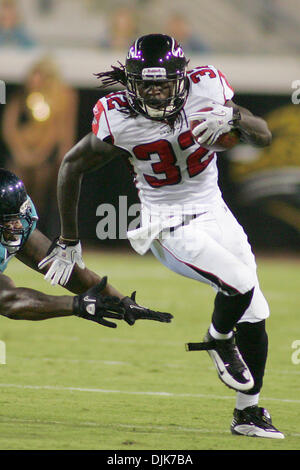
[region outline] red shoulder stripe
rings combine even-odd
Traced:
[[[225,75],[219,70],[218,69],[218,73],[223,90],[224,101],[226,102],[227,100],[225,93],[225,91],[223,81],[224,80],[226,84],[232,91],[234,94],[234,90],[233,88],[229,83]]]
[[[109,132],[112,139],[112,143],[114,143],[114,138],[111,131],[109,123],[104,106],[100,100],[99,99],[93,109],[94,118],[92,124],[92,130],[95,135],[98,136],[98,134],[101,114],[104,113],[104,114]]]

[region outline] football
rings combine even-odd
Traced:
[[[215,149],[217,150],[228,150],[240,143],[240,132],[236,129],[232,129],[232,130],[219,136],[219,137],[213,147],[219,147]]]
[[[240,132],[236,129],[232,129],[232,130],[219,136],[219,137],[213,146],[205,146],[205,144],[200,144],[202,147],[212,149],[218,151],[223,151],[228,150],[232,148],[237,145],[240,141]],[[190,124],[191,131],[199,125],[199,124],[204,121],[200,120],[192,120]],[[214,108],[208,107],[200,110],[201,112],[206,111],[210,111]],[[193,135],[195,141],[197,142],[197,139],[206,131],[204,131],[197,136],[197,137]]]

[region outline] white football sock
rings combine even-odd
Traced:
[[[250,406],[258,405],[259,397],[259,393],[254,395],[251,395],[245,394],[241,392],[237,392],[236,399],[236,407],[238,410],[242,410]]]
[[[217,340],[221,340],[228,339],[232,337],[233,333],[232,331],[227,334],[219,333],[214,327],[212,323],[209,328],[209,332],[212,337]]]

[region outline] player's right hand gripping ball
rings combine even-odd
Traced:
[[[232,126],[233,109],[212,102],[212,104],[202,108],[189,116],[191,132],[196,142],[203,147],[210,150],[221,151],[227,150],[232,148],[240,142],[240,132]]]

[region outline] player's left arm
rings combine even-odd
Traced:
[[[7,276],[0,272],[0,314],[12,320],[23,320],[38,321],[74,315],[110,328],[116,328],[117,324],[106,319],[111,319],[125,320],[129,323],[124,314],[124,308],[121,301],[117,297],[103,296],[102,292],[106,282],[105,278],[98,284],[84,293],[76,296],[62,295],[64,296],[52,295],[48,295],[31,288],[16,287],[12,280]]]
[[[272,140],[272,135],[265,120],[260,117],[253,115],[248,109],[238,105],[231,100],[228,100],[225,104],[226,107],[233,107],[233,116],[235,127],[240,131],[241,135],[243,141],[252,145],[260,147],[264,147],[270,145]]]
[[[41,232],[37,229],[35,229],[20,251],[17,253],[16,257],[22,262],[37,272],[45,274],[48,267],[39,270],[38,266],[39,262],[44,258],[52,242]],[[76,265],[68,282],[64,287],[71,292],[76,294],[80,294],[84,292],[99,283],[103,279],[92,271],[87,268],[81,269]],[[103,294],[117,297],[121,299],[125,296],[119,292],[108,283],[103,291]]]
[[[121,293],[111,285],[108,284],[105,277],[101,278],[95,273],[87,268],[82,269],[75,265],[69,280],[63,287],[75,294],[82,294],[88,291],[94,290],[97,285],[101,282],[103,285],[101,292],[104,302],[103,309],[111,307],[118,310],[117,315],[111,317],[120,319],[120,314],[129,325],[133,325],[137,319],[152,320],[166,323],[170,323],[173,316],[166,312],[155,311],[147,308],[136,303],[134,293],[129,297]],[[39,269],[38,264],[45,256],[51,244],[50,240],[37,229],[35,229],[30,236],[22,248],[16,256],[22,262],[37,272],[45,274],[48,268]],[[118,299],[120,303],[116,303],[114,299]],[[69,311],[67,314],[71,314]]]

